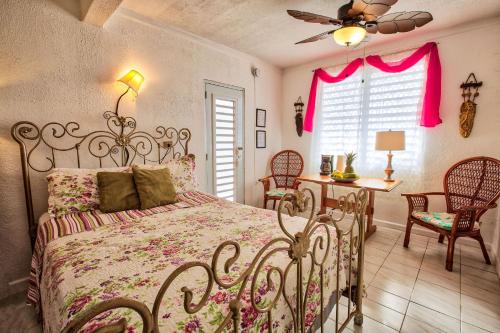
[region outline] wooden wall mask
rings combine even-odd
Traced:
[[[302,101],[300,95],[298,99],[294,104],[295,112],[296,112],[295,116],[296,130],[299,137],[301,137],[303,133],[303,110],[304,104]]]
[[[476,106],[475,99],[479,94],[478,90],[482,85],[482,81],[478,82],[476,78],[474,73],[470,73],[466,81],[461,84],[460,87],[462,90],[462,96],[464,100],[462,104],[460,109],[459,122],[459,126],[460,134],[465,138],[469,137],[471,133],[473,127],[476,110]]]

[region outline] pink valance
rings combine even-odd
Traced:
[[[395,73],[404,71],[416,64],[423,57],[428,54],[427,75],[425,89],[421,114],[420,125],[426,127],[434,127],[442,122],[439,116],[439,112],[441,93],[441,67],[436,42],[429,42],[418,49],[412,54],[403,60],[396,62],[385,62],[377,55],[366,57],[366,61],[371,65],[385,72]],[[350,63],[336,76],[332,76],[323,70],[319,69],[315,70],[311,86],[304,123],[304,130],[312,133],[317,92],[318,78],[327,83],[335,83],[340,82],[354,73],[363,63],[363,58],[358,58]]]
[[[396,62],[385,62],[377,55],[366,57],[366,61],[371,65],[385,72],[396,73],[404,71],[413,66],[422,59],[425,55],[429,54],[427,65],[427,74],[425,88],[425,93],[422,106],[420,125],[426,127],[434,127],[442,122],[439,113],[441,94],[441,65],[436,42],[428,42],[418,49],[412,54],[403,60]]]
[[[322,69],[316,69],[314,73],[310,91],[306,113],[304,121],[304,130],[312,133],[314,117],[318,83],[318,79],[320,79],[324,82],[329,83],[335,83],[340,82],[344,80],[348,77],[355,73],[358,68],[363,65],[363,58],[357,58],[351,62],[336,76],[332,76]]]

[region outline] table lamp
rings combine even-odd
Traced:
[[[386,170],[385,168],[386,177],[383,181],[390,182],[395,181],[391,177],[394,171],[392,168],[392,156],[393,158],[392,150],[405,150],[405,131],[390,131],[381,131],[376,133],[376,140],[375,149],[382,151],[390,151],[387,155],[388,159]]]

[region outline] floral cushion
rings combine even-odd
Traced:
[[[130,172],[130,167],[118,167],[116,168],[86,169],[58,168],[52,170],[54,171],[47,176],[48,186],[48,212],[51,217],[56,217],[67,214],[99,209],[99,195],[97,181],[97,173],[102,171],[117,172]]]
[[[185,155],[178,159],[173,159],[165,162],[165,166],[169,169],[171,177],[173,183],[177,193],[181,193],[193,191],[197,191],[199,186],[195,174],[195,160],[193,155]]]
[[[291,189],[288,189],[276,188],[266,192],[266,195],[276,197],[282,197],[288,193],[294,193],[295,190]]]
[[[416,211],[412,213],[412,216],[420,220],[446,230],[451,230],[455,216],[455,214],[442,212],[424,212]]]

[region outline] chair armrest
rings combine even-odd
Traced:
[[[262,183],[264,188],[264,196],[270,189],[270,179],[272,179],[272,176],[266,176],[259,179],[257,180]]]
[[[443,192],[424,192],[420,193],[402,193],[401,196],[409,197],[410,196],[420,196],[437,195],[445,195],[445,193]]]

